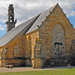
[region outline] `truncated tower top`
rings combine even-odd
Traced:
[[[7,26],[7,32],[11,30],[13,28],[14,28],[17,21],[16,19],[14,22],[14,9],[13,4],[10,4],[8,8],[8,21],[6,22]]]

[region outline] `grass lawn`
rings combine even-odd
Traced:
[[[34,71],[30,71],[20,72],[16,72],[4,73],[0,73],[0,75],[75,75],[75,68],[70,68],[68,69],[62,69],[50,70],[46,70]]]

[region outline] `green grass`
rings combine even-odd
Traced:
[[[46,70],[34,71],[30,71],[20,72],[16,72],[4,73],[0,73],[0,75],[75,75],[75,68],[70,68],[68,69],[62,69],[50,70]]]

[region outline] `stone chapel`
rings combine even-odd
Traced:
[[[30,66],[34,68],[53,67],[51,66],[67,66],[68,64],[73,65],[75,65],[75,31],[72,25],[69,20],[66,16],[61,8],[57,2],[57,4],[45,11],[37,15],[21,24],[16,27],[15,26],[15,25],[17,21],[18,20],[14,20],[14,8],[12,4],[9,5],[8,10],[8,21],[6,22],[7,26],[7,32],[4,36],[0,38],[0,66],[3,67],[7,65],[22,66]]]

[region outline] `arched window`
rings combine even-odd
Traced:
[[[53,48],[53,54],[56,55],[60,55],[64,54],[65,49],[64,46],[64,31],[62,27],[58,24],[56,25],[55,25],[52,31],[52,36]]]
[[[5,47],[0,54],[0,55],[2,59],[5,58],[6,58],[6,54],[7,50]]]
[[[20,57],[20,48],[19,44],[16,44],[14,47],[14,57]]]

